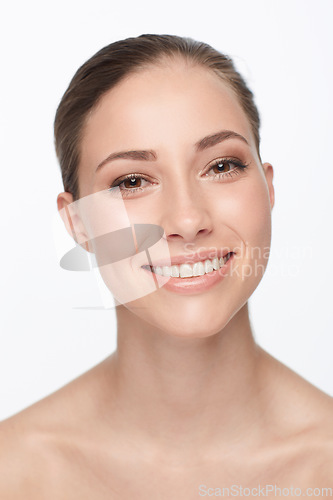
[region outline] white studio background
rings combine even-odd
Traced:
[[[262,119],[262,160],[271,162],[275,168],[274,180],[276,199],[272,217],[273,223],[272,252],[265,276],[250,300],[251,319],[257,341],[273,355],[318,387],[333,396],[332,331],[332,290],[333,274],[330,254],[333,246],[332,229],[332,208],[333,162],[331,153],[333,104],[331,93],[333,86],[332,52],[333,42],[333,2],[328,0],[238,1],[215,0],[175,2],[84,0],[49,2],[20,0],[1,7],[1,222],[0,421],[58,389],[109,355],[116,347],[115,309],[103,309],[94,273],[64,271],[60,268],[55,249],[52,224],[57,211],[56,198],[63,188],[53,145],[53,122],[56,108],[71,78],[79,66],[99,49],[113,41],[144,33],[175,34],[201,40],[232,56],[254,92]]]

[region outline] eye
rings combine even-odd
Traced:
[[[133,173],[130,177],[126,177],[123,181],[118,183],[118,186],[122,184],[123,184],[126,189],[134,188],[136,189],[142,187],[142,181],[144,181],[144,179],[134,174]]]
[[[143,174],[133,173],[116,179],[111,185],[108,190],[114,196],[122,195],[122,198],[131,196],[140,192],[145,191],[155,184],[148,179]],[[206,174],[203,175],[206,177],[210,177],[214,180],[226,180],[227,177],[231,177],[235,175],[239,175],[248,165],[243,163],[238,160],[231,158],[222,158],[214,160],[209,166]],[[213,175],[208,173],[213,170]]]
[[[122,196],[129,196],[136,192],[144,190],[144,183],[148,183],[153,184],[149,180],[145,179],[142,175],[137,173],[133,173],[120,178],[113,182],[109,189],[109,191],[113,193],[120,192]],[[114,188],[119,188],[117,189]]]
[[[213,179],[220,179],[233,176],[238,175],[248,167],[248,165],[243,163],[238,160],[229,158],[221,158],[214,161],[209,167],[208,172],[204,175],[207,177],[213,177]],[[208,174],[209,171],[213,171],[213,175]]]

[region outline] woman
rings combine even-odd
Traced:
[[[69,234],[97,261],[102,277],[117,302],[117,351],[68,385],[1,424],[3,482],[0,498],[96,498],[165,498],[190,499],[199,497],[228,495],[279,496],[308,495],[333,487],[333,459],[332,399],[276,360],[255,343],[248,312],[248,300],[260,282],[267,266],[271,237],[271,212],[274,205],[273,166],[261,161],[259,150],[259,117],[252,95],[230,59],[203,43],[168,35],[145,35],[113,43],[97,53],[78,70],[61,101],[55,119],[55,141],[65,189],[58,197],[58,207]]]

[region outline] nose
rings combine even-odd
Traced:
[[[211,215],[209,211],[209,205],[202,192],[194,191],[193,186],[188,185],[179,189],[174,189],[171,197],[169,192],[165,204],[165,210],[163,210],[163,220],[161,221],[168,241],[183,242],[196,242],[198,238],[203,238],[211,233],[213,225]]]

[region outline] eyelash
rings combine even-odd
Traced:
[[[231,177],[235,175],[238,175],[248,167],[248,164],[244,164],[237,160],[230,158],[221,158],[214,161],[209,167],[208,172],[214,167],[220,164],[230,164],[236,166],[231,171],[227,172],[221,172],[210,176],[206,172],[205,176],[209,177],[213,177],[214,180],[220,180],[226,177]],[[114,188],[118,187],[122,184],[127,180],[143,179],[150,182],[145,176],[137,173],[132,173],[118,179],[116,184],[113,183],[107,191],[112,192]],[[120,189],[123,197],[132,196],[133,194],[144,190],[142,186],[129,189]]]

